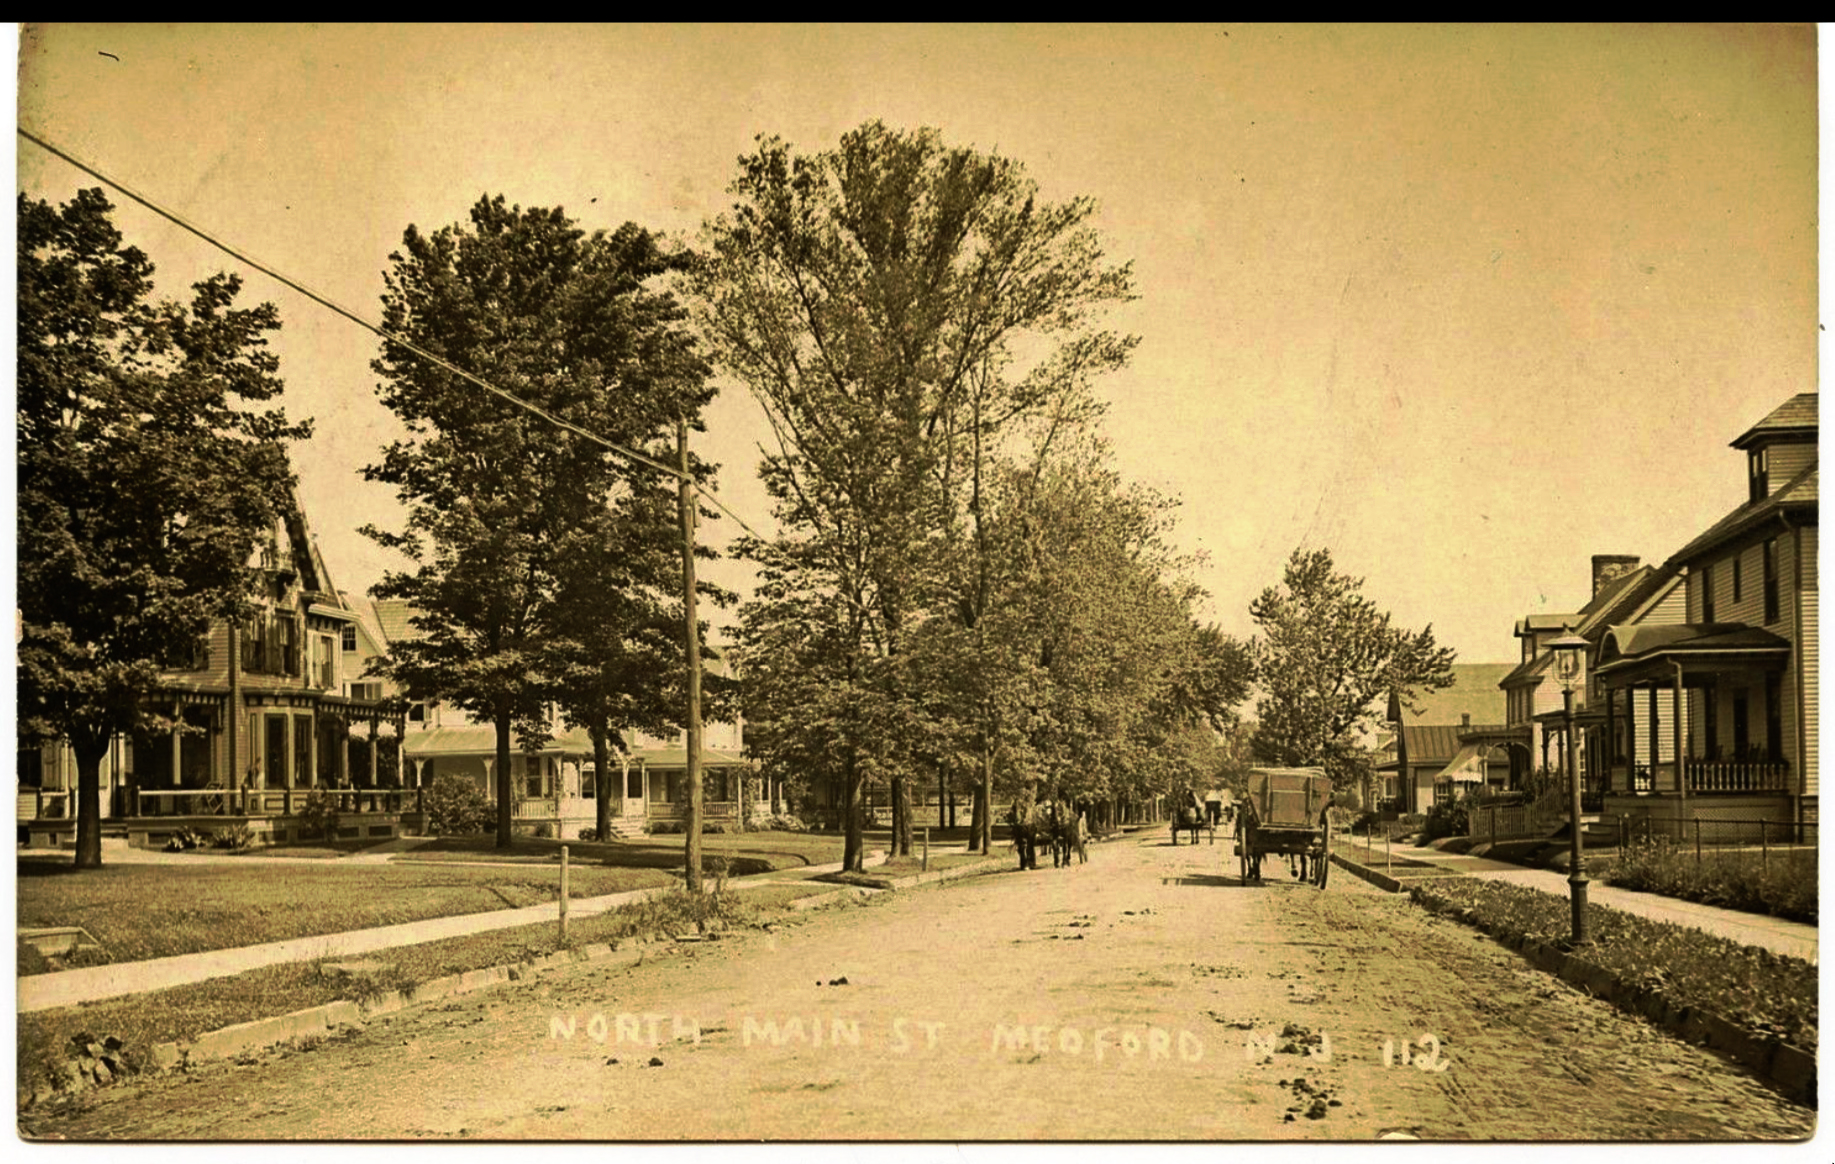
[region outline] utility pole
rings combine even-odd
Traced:
[[[701,759],[701,664],[696,593],[694,488],[689,464],[686,419],[678,417],[679,505],[681,526],[686,645],[687,691],[686,730],[686,776],[689,787],[689,811],[686,833],[686,876],[688,890],[698,893],[702,887],[702,848],[701,829],[703,806]]]

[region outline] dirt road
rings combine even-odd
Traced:
[[[893,896],[777,930],[692,946],[631,968],[576,968],[398,1016],[312,1050],[106,1093],[83,1112],[25,1116],[25,1134],[90,1139],[1031,1139],[1369,1140],[1394,1129],[1433,1139],[1689,1140],[1795,1139],[1812,1133],[1815,1118],[1726,1062],[1564,986],[1472,930],[1432,918],[1337,871],[1324,893],[1281,877],[1244,889],[1223,873],[1228,845],[1171,848],[1159,834],[1091,848],[1091,863],[1062,871],[1011,872]]]

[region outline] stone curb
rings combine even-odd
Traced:
[[[1429,911],[1480,928],[1539,968],[1632,1014],[1641,1016],[1695,1045],[1704,1045],[1726,1056],[1775,1085],[1791,1100],[1817,1108],[1815,1054],[1785,1042],[1772,1035],[1752,1032],[1711,1011],[1675,1003],[1662,992],[1637,985],[1607,968],[1533,937],[1514,932],[1497,933],[1478,923],[1469,910],[1459,908],[1425,888],[1415,887],[1409,896]]]
[[[994,857],[973,863],[927,873],[918,873],[895,878],[870,878],[857,882],[841,883],[843,889],[794,900],[786,908],[806,909],[840,896],[847,890],[861,888],[884,891],[895,891],[992,872],[1007,867],[1008,858]],[[810,882],[828,885],[836,883],[816,878]]]
[[[1355,861],[1334,850],[1331,856],[1334,863],[1366,881],[1389,892],[1403,892],[1413,882],[1439,877],[1464,877],[1463,873],[1434,866],[1409,870],[1409,876],[1396,877]]]
[[[1391,893],[1396,893],[1402,891],[1402,881],[1352,861],[1335,852],[1330,855],[1333,863],[1343,868],[1353,875],[1379,888]]]
[[[575,962],[640,961],[644,952],[640,943],[631,942],[616,949],[607,943],[596,943],[571,950],[558,951],[533,960],[494,966],[428,980],[404,990],[388,990],[361,1003],[343,1000],[283,1015],[250,1021],[209,1032],[186,1044],[171,1042],[154,1045],[151,1053],[153,1073],[162,1073],[183,1065],[231,1058],[244,1053],[263,1050],[294,1039],[323,1036],[341,1027],[365,1025],[370,1019],[448,997],[467,994]]]

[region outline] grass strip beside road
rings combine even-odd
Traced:
[[[1590,902],[1586,920],[1591,943],[1575,953],[1636,985],[1662,991],[1673,1003],[1708,1010],[1749,1029],[1768,1032],[1811,1053],[1818,1042],[1818,968],[1807,961],[1748,946],[1690,927],[1649,919]],[[1562,945],[1572,935],[1569,898],[1507,883],[1468,878],[1440,878],[1419,883],[1488,933],[1499,936],[1513,934]]]
[[[136,1070],[146,1070],[155,1044],[188,1041],[226,1026],[289,1013],[344,999],[355,1001],[448,975],[541,957],[561,948],[556,924],[549,922],[373,952],[361,959],[382,963],[385,969],[356,978],[323,976],[316,961],[290,963],[145,994],[18,1016],[18,1083],[23,1094],[58,1081],[73,1037],[96,1042],[111,1036],[121,1039],[128,1064]],[[624,938],[756,925],[779,915],[784,901],[820,890],[805,883],[794,888],[692,895],[683,890],[571,921],[568,947],[615,942]]]
[[[184,865],[116,865],[75,871],[66,857],[18,857],[17,907],[19,927],[82,926],[103,948],[66,961],[62,968],[144,960],[558,901],[559,868],[502,868],[414,865],[298,865],[283,869],[222,863]],[[583,898],[674,884],[678,878],[665,870],[585,866],[570,870],[569,898]],[[20,975],[49,970],[35,953],[20,953]]]
[[[663,834],[640,841],[586,842],[517,837],[509,849],[498,849],[490,836],[442,837],[416,849],[395,863],[487,861],[539,865],[558,864],[561,844],[568,845],[570,862],[628,868],[678,869],[685,867],[685,835]],[[738,876],[837,862],[842,858],[842,838],[828,835],[773,832],[702,835],[703,858],[726,857],[731,874]]]

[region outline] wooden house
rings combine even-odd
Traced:
[[[1601,745],[1611,747],[1605,812],[1673,818],[1815,821],[1818,792],[1817,394],[1806,392],[1787,401],[1732,442],[1746,457],[1748,499],[1670,557],[1663,569],[1679,581],[1663,607],[1606,629],[1590,662],[1602,706]]]

